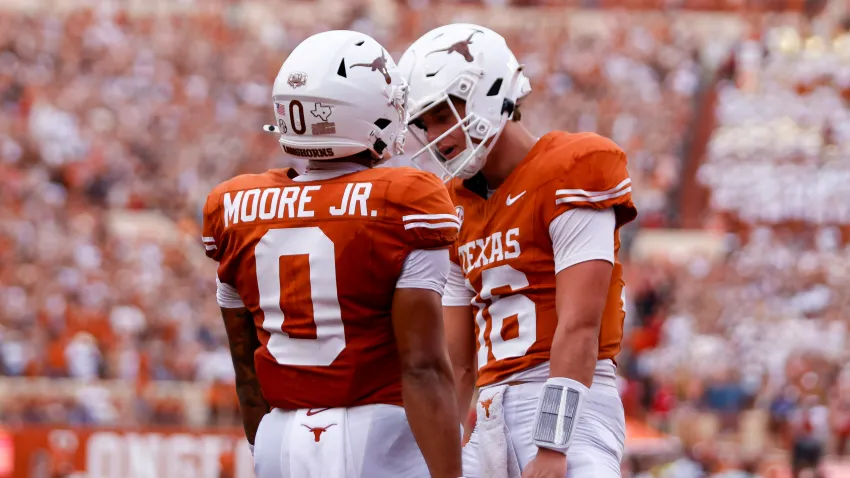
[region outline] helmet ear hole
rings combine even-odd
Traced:
[[[337,73],[340,77],[347,78],[347,75],[345,66],[345,62],[344,58],[343,58],[340,63]]]
[[[497,78],[491,86],[486,95],[487,96],[497,96],[501,88],[503,82],[503,78]]]
[[[373,148],[379,155],[383,155],[384,152],[387,146],[385,142],[381,139],[380,138],[376,140],[376,141]]]

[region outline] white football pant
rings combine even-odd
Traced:
[[[487,432],[481,433],[482,428],[491,430],[501,427],[484,425],[485,410],[481,403],[482,397],[491,397],[487,389],[480,390],[476,428],[462,453],[464,478],[486,478],[511,477],[515,475],[516,464],[523,470],[535,456],[538,449],[531,439],[539,394],[544,384],[540,382],[530,382],[516,385],[498,387],[501,392],[501,403],[487,403],[492,420],[504,420],[504,433],[499,436]],[[584,409],[574,432],[574,437],[567,455],[567,478],[621,478],[620,463],[624,452],[625,434],[625,417],[622,402],[612,377],[601,377],[597,375],[585,399]],[[508,458],[503,457],[507,451]],[[493,461],[500,462],[494,466]]]
[[[255,471],[257,478],[364,478],[429,477],[428,469],[408,424],[404,409],[398,406],[378,404],[349,408],[298,410],[273,410],[262,419],[256,436],[254,452]]]

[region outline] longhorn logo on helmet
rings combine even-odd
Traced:
[[[387,62],[384,50],[382,50],[381,55],[370,63],[359,63],[350,65],[349,69],[356,67],[366,67],[371,69],[371,71],[377,71],[381,73],[384,77],[386,84],[391,84],[391,78],[387,68]]]
[[[472,43],[472,39],[476,33],[485,33],[480,30],[474,30],[467,39],[455,43],[446,48],[433,51],[428,53],[426,56],[434,53],[445,52],[450,55],[453,53],[458,53],[468,62],[472,62],[474,58],[469,49],[469,47]]]

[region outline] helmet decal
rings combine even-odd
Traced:
[[[370,63],[359,63],[350,65],[349,69],[356,67],[364,67],[371,68],[371,71],[377,71],[381,73],[384,77],[386,84],[390,85],[392,81],[388,71],[387,66],[386,58],[384,50],[382,48],[381,56],[377,57]]]
[[[502,36],[486,27],[465,23],[457,23],[436,28],[422,36],[410,46],[401,58],[399,66],[413,93],[409,119],[410,135],[418,144],[417,149],[409,157],[415,166],[434,172],[446,180],[456,177],[465,179],[474,175],[484,166],[487,157],[509,121],[513,118],[516,101],[530,92],[528,81],[522,73],[522,68]],[[436,123],[430,135],[424,126],[428,119],[424,114],[441,111],[434,119]],[[440,149],[441,144],[451,145],[452,149],[444,156]],[[455,102],[464,104],[463,115],[453,106]],[[451,110],[451,115],[446,116],[446,107]]]
[[[474,61],[474,58],[469,49],[469,46],[472,42],[473,37],[478,33],[484,33],[483,31],[475,29],[467,39],[459,41],[446,48],[432,51],[425,55],[427,56],[439,52],[447,52],[447,54],[457,53],[461,55],[466,61],[470,63]]]
[[[406,83],[398,72],[396,63],[388,51],[368,35],[352,31],[334,30],[316,34],[301,42],[287,57],[277,75],[272,91],[272,103],[276,124],[266,125],[264,131],[277,134],[280,145],[287,155],[312,160],[347,158],[365,151],[370,152],[375,165],[385,161],[401,150],[407,128],[406,99]],[[385,118],[389,122],[380,127],[375,123],[378,118]],[[331,54],[321,55],[316,52],[327,52]]]
[[[297,87],[305,86],[307,81],[307,77],[306,73],[300,72],[292,72],[289,76],[287,81],[288,85],[294,89],[299,88]]]

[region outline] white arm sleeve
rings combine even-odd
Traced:
[[[604,260],[614,264],[614,240],[616,225],[615,213],[613,209],[597,210],[582,208],[577,208],[566,211],[550,222],[549,231],[553,246],[556,274],[562,270],[579,263],[594,260]]]
[[[223,308],[239,308],[244,307],[244,304],[236,289],[232,286],[221,282],[216,275],[216,287],[217,285],[216,298],[219,306]]]
[[[443,295],[442,302],[443,306],[470,306],[476,294],[468,288],[461,267],[457,264],[451,261],[445,291]]]
[[[412,288],[433,290],[442,296],[450,264],[448,249],[438,249],[436,250],[413,250],[405,259],[401,274],[396,285],[396,289]]]

